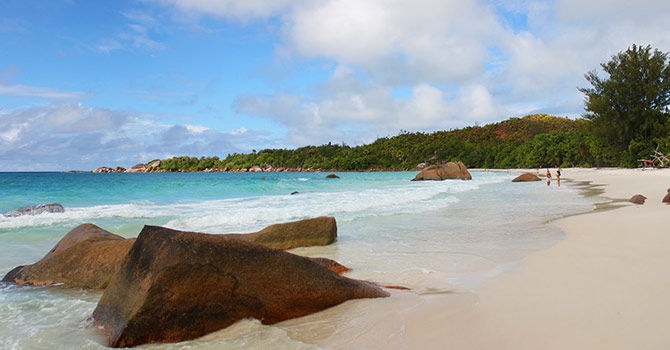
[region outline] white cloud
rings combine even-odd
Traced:
[[[64,91],[56,89],[43,87],[32,86],[17,84],[0,84],[0,95],[5,95],[21,97],[34,97],[48,99],[81,99],[89,97],[88,93],[73,91]]]
[[[290,8],[295,4],[303,2],[299,0],[246,0],[242,1],[238,0],[153,0],[153,1],[177,7],[177,8],[190,14],[207,14],[219,17],[241,21],[246,21],[256,18],[265,18],[278,15]]]
[[[157,122],[124,112],[100,108],[95,108],[69,103],[55,103],[48,105],[0,112],[0,171],[29,170],[65,170],[78,169],[89,170],[102,166],[131,166],[139,162],[144,162],[157,158],[164,158],[179,155],[199,156],[204,155],[220,155],[230,152],[246,151],[265,142],[265,134],[261,132],[221,132],[197,125],[174,125]]]

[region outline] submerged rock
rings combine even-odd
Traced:
[[[18,284],[47,285],[62,283],[70,287],[101,289],[106,287],[113,274],[118,268],[121,262],[134,242],[134,239],[127,239],[104,230],[94,224],[82,224],[65,235],[48,254],[35,264],[17,267],[11,271],[3,278],[2,282],[13,282]]]
[[[642,205],[644,204],[647,197],[644,196],[640,194],[636,194],[629,199],[629,202],[640,205]]]
[[[512,182],[524,182],[541,181],[541,179],[537,176],[535,174],[529,173],[525,173],[520,175],[519,176],[512,180]]]
[[[46,204],[41,204],[30,206],[22,207],[8,212],[3,215],[9,217],[16,217],[26,215],[36,215],[47,212],[52,213],[62,213],[66,210],[64,208],[61,204],[55,203],[50,203]]]
[[[473,179],[467,168],[462,162],[461,162],[448,162],[447,164],[441,164],[431,165],[423,169],[412,181],[433,180],[458,179],[469,180]]]
[[[325,177],[329,179],[335,178],[333,179],[339,179],[340,177],[335,174],[330,174]]]
[[[226,327],[243,318],[257,318],[266,325],[316,312],[351,299],[385,297],[390,294],[375,286],[364,282],[343,277],[309,259],[228,236],[183,232],[155,226],[145,226],[104,293],[93,314],[94,323],[102,328],[108,337],[108,345],[114,347],[127,347],[154,342],[177,342],[192,339]]]

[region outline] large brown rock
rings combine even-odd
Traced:
[[[76,287],[100,289],[106,287],[111,277],[134,242],[134,239],[126,239],[104,230],[94,224],[82,224],[74,229],[64,236],[48,254],[35,264],[17,267],[11,271],[3,278],[2,282],[13,282],[18,284],[47,285],[63,283],[71,287]]]
[[[385,297],[390,294],[373,285],[340,276],[306,258],[227,236],[184,232],[153,226],[145,226],[104,293],[93,314],[94,322],[107,333],[109,347],[126,347],[155,342],[176,342],[193,339],[228,326],[242,318],[257,318],[266,325],[316,312],[351,299]]]
[[[541,181],[541,179],[537,176],[535,174],[529,173],[525,173],[520,175],[519,176],[512,180],[512,182],[524,182]]]
[[[234,237],[264,245],[272,248],[284,250],[300,247],[319,246],[327,245],[332,243],[336,240],[337,234],[337,227],[335,217],[318,217],[315,218],[271,225],[258,232],[246,234],[228,234],[227,236]]]
[[[472,179],[471,175],[468,171],[466,166],[461,162],[453,163],[455,162],[449,162],[445,164],[441,164],[431,165],[423,169],[412,181],[431,180],[459,179],[468,180]]]
[[[64,236],[48,254],[35,264],[15,267],[1,281],[20,284],[43,285],[62,283],[68,286],[95,289],[104,289],[132,245],[135,239],[127,239],[109,232],[95,225],[88,223],[77,227]],[[273,248],[282,250],[319,245],[327,245],[333,243],[338,235],[335,217],[319,217],[317,218],[272,225],[258,232],[249,234],[231,234],[223,235],[261,244]],[[338,273],[349,271],[349,269],[332,260],[321,258],[312,258],[318,263]]]

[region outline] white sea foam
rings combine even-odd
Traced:
[[[156,204],[150,201],[134,201],[126,204],[102,205],[87,207],[68,207],[64,213],[48,213],[32,216],[23,216],[12,218],[0,216],[0,229],[14,229],[68,223],[81,223],[99,219],[142,219],[165,218],[165,225],[176,229],[199,230],[251,230],[259,226],[278,222],[317,216],[335,216],[340,220],[353,220],[362,216],[389,215],[403,213],[407,214],[428,209],[439,209],[458,201],[458,193],[477,189],[481,184],[503,181],[497,178],[489,178],[484,180],[440,182],[428,182],[397,184],[355,191],[317,192],[302,192],[296,195],[281,195],[238,198],[169,204]],[[298,178],[299,182],[308,179]]]

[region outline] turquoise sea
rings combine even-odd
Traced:
[[[517,174],[502,172],[474,172],[472,181],[410,182],[416,172],[378,172],[354,173],[342,172],[339,179],[325,179],[326,173],[166,173],[144,174],[40,173],[0,173],[0,214],[27,205],[56,202],[65,206],[66,212],[11,218],[0,216],[0,274],[4,275],[15,266],[36,262],[67,232],[81,223],[89,222],[126,237],[135,237],[145,224],[168,226],[176,229],[212,233],[253,232],[271,224],[325,215],[337,218],[338,240],[332,246],[296,249],[297,254],[332,258],[353,269],[348,276],[391,285],[403,285],[419,296],[442,291],[468,291],[521,261],[531,253],[549,247],[562,239],[563,233],[549,222],[563,216],[593,210],[594,198],[582,196],[578,188],[564,181],[562,188],[544,183],[510,183]],[[30,287],[0,284],[0,349],[102,349],[100,334],[86,322],[102,293],[96,291],[51,287]],[[307,334],[311,328],[322,327],[309,317],[269,326],[250,320],[242,321],[228,329],[198,340],[176,344],[155,344],[141,347],[151,349],[264,349],[268,348],[305,349],[330,348]],[[330,327],[344,327],[356,315],[348,315],[348,308],[341,308],[337,316],[327,320]]]

